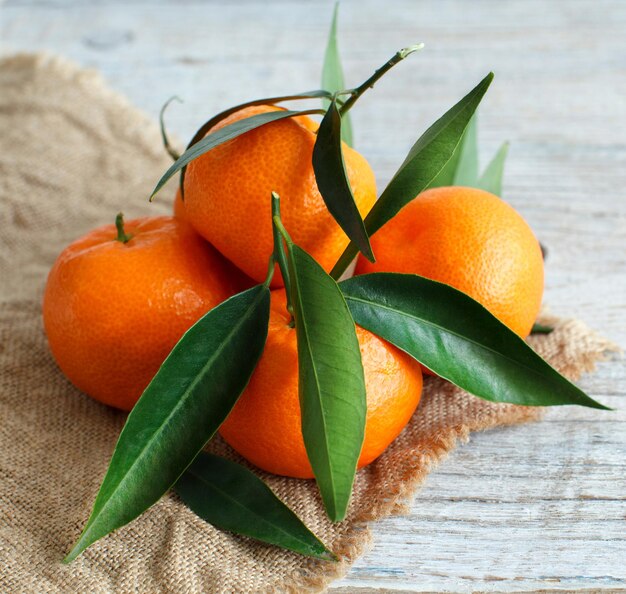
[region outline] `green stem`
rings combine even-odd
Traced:
[[[340,115],[343,116],[354,104],[367,89],[372,88],[377,81],[388,71],[411,54],[422,49],[425,45],[421,43],[400,50],[388,61],[382,66],[374,72],[374,74],[352,92],[351,96],[347,100],[340,109]]]
[[[273,253],[270,257],[268,267],[268,272],[265,280],[263,284],[265,287],[269,288],[272,279],[274,274],[275,262],[274,254]]]
[[[164,115],[165,111],[172,101],[176,100],[181,103],[184,102],[177,96],[172,96],[165,102],[160,111],[159,117],[160,125],[160,129],[162,137],[163,143],[165,149],[175,162],[180,156],[179,152],[174,149],[171,145],[168,138],[166,131],[164,120]]]
[[[283,224],[279,216],[277,217],[273,217],[273,222],[282,236],[285,242],[288,246],[292,246],[293,242],[291,238]]]
[[[124,228],[123,213],[119,212],[116,217],[115,222],[117,231],[117,235],[116,240],[124,244],[125,244],[134,236],[131,234],[126,234]]]
[[[272,200],[272,212],[273,230],[274,248],[273,257],[274,261],[278,263],[284,281],[287,303],[287,309],[293,320],[293,307],[291,299],[291,280],[289,272],[287,257],[283,239],[290,245],[292,244],[291,240],[282,223],[280,212],[280,197],[276,192],[272,192],[271,196]]]
[[[421,43],[403,49],[399,51],[386,63],[374,72],[374,74],[358,87],[352,91],[350,96],[339,109],[340,115],[343,116],[356,102],[359,98],[367,89],[372,88],[377,81],[387,72],[397,64],[413,53],[422,49],[425,45]],[[338,280],[358,254],[358,250],[354,244],[350,242],[329,274],[333,279]]]

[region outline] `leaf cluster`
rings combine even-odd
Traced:
[[[276,262],[281,268],[296,335],[299,366],[299,393],[304,441],[326,511],[333,522],[346,517],[365,430],[366,400],[364,376],[355,323],[382,337],[442,377],[478,397],[492,401],[534,406],[574,404],[605,409],[556,371],[523,341],[474,300],[449,286],[416,275],[377,273],[336,282],[359,251],[374,261],[369,238],[427,187],[455,184],[475,185],[499,194],[507,147],[506,143],[479,177],[475,113],[494,76],[490,73],[419,137],[370,212],[363,220],[355,204],[343,161],[342,141],[353,142],[348,111],[374,82],[421,45],[399,51],[358,88],[345,91],[336,38],[337,14],[336,8],[325,58],[323,90],[258,100],[223,111],[201,127],[181,156],[170,150],[175,161],[157,184],[153,195],[178,171],[183,183],[185,167],[194,159],[226,141],[280,119],[313,113],[323,115],[311,160],[317,183],[329,211],[351,240],[329,276],[312,257],[292,241],[281,220],[279,198],[274,194],[271,201],[275,244],[266,281],[225,301],[202,317],[181,338],[128,416],[87,524],[65,561],[71,561],[98,539],[133,520],[172,488],[190,509],[214,526],[314,557],[333,560],[333,554],[255,474],[235,462],[202,452],[243,392],[263,351],[268,330],[270,301],[269,285]],[[207,134],[216,123],[245,106],[322,98],[324,109],[294,110],[280,109],[239,120]]]

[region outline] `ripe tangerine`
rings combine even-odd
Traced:
[[[371,238],[371,242],[377,261],[373,264],[359,256],[355,273],[384,272],[414,273],[452,286],[464,292],[479,302],[517,334],[523,337],[528,336],[541,306],[544,284],[544,266],[539,242],[526,222],[512,207],[495,195],[479,189],[462,187],[438,187],[423,192],[402,210]]]
[[[124,232],[130,239],[125,243],[117,239],[116,226],[109,225],[93,230],[64,249],[49,272],[43,303],[44,326],[52,353],[62,371],[77,388],[103,403],[125,410],[131,409],[173,347],[187,329],[205,313],[239,290],[239,274],[218,252],[197,235],[190,225],[172,217],[153,217],[127,221]]]
[[[318,125],[306,115],[268,123],[214,148],[188,164],[184,180],[184,214],[197,231],[246,274],[260,283],[266,278],[269,257],[273,249],[270,197],[273,190],[281,196],[281,213],[284,224],[291,232],[293,241],[314,257],[326,271],[330,270],[348,243],[348,239],[328,211],[317,187],[312,165],[312,153]],[[358,209],[363,217],[369,211],[377,198],[374,174],[366,160],[359,153],[344,144],[343,153],[347,173]],[[275,106],[264,105],[244,108],[219,122],[209,133],[241,119],[281,109]],[[277,267],[271,287],[282,287],[282,277]]]
[[[265,349],[246,389],[220,429],[221,435],[238,453],[263,470],[277,474],[300,478],[312,478],[313,474],[306,452],[301,431],[301,420],[298,391],[298,367],[296,333],[289,325],[289,316],[285,307],[285,295],[283,290],[272,291],[269,331]],[[357,336],[360,346],[366,386],[367,408],[365,438],[358,464],[361,468],[376,459],[400,433],[409,421],[419,402],[422,388],[422,375],[419,363],[400,350],[357,325]]]

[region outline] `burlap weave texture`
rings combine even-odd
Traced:
[[[170,208],[167,190],[156,204],[148,205],[146,196],[170,161],[162,148],[157,125],[105,86],[99,75],[48,55],[20,55],[0,61],[0,364],[0,592],[178,593],[223,592],[289,592],[318,591],[345,572],[369,542],[368,522],[401,510],[432,466],[472,431],[537,419],[537,410],[483,402],[438,379],[428,378],[421,405],[406,430],[378,461],[359,472],[347,521],[334,525],[326,519],[314,483],[261,474],[274,490],[341,559],[338,564],[313,560],[213,529],[169,494],[134,522],[96,544],[68,567],[59,562],[77,537],[89,513],[125,416],[78,393],[59,372],[48,351],[41,321],[41,297],[47,271],[63,246],[89,229],[112,221],[119,209],[128,216],[165,213]],[[551,320],[557,327],[551,335],[532,338],[532,345],[561,371],[573,379],[591,368],[610,345],[577,321]],[[219,438],[210,449],[237,458]]]

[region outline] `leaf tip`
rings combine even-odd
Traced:
[[[616,409],[607,406],[591,398],[589,398],[589,403],[585,405],[587,406],[596,409],[614,412]]]
[[[335,563],[339,561],[339,557],[330,550],[324,547],[324,551],[320,554],[318,556],[319,559],[326,561],[335,562]]]
[[[162,186],[163,185],[159,182],[155,188],[153,190],[149,196],[148,200],[151,204],[153,202],[154,198],[156,195],[160,190]]]
[[[65,565],[67,565],[74,561],[80,554],[83,550],[79,547],[80,539],[63,559],[62,562]]]
[[[92,518],[90,520],[85,527],[82,532],[79,538],[75,543],[69,552],[62,561],[63,564],[68,564],[72,562],[88,548],[92,543],[93,545],[94,540],[88,540],[88,531],[90,522]]]
[[[366,250],[362,252],[369,262],[373,264],[376,262],[376,258],[374,254],[372,249],[371,244],[368,239],[367,244],[367,248]]]
[[[338,523],[346,519],[347,511],[347,502],[343,505],[334,500],[329,501],[325,501],[324,504],[328,518],[334,523]]]

